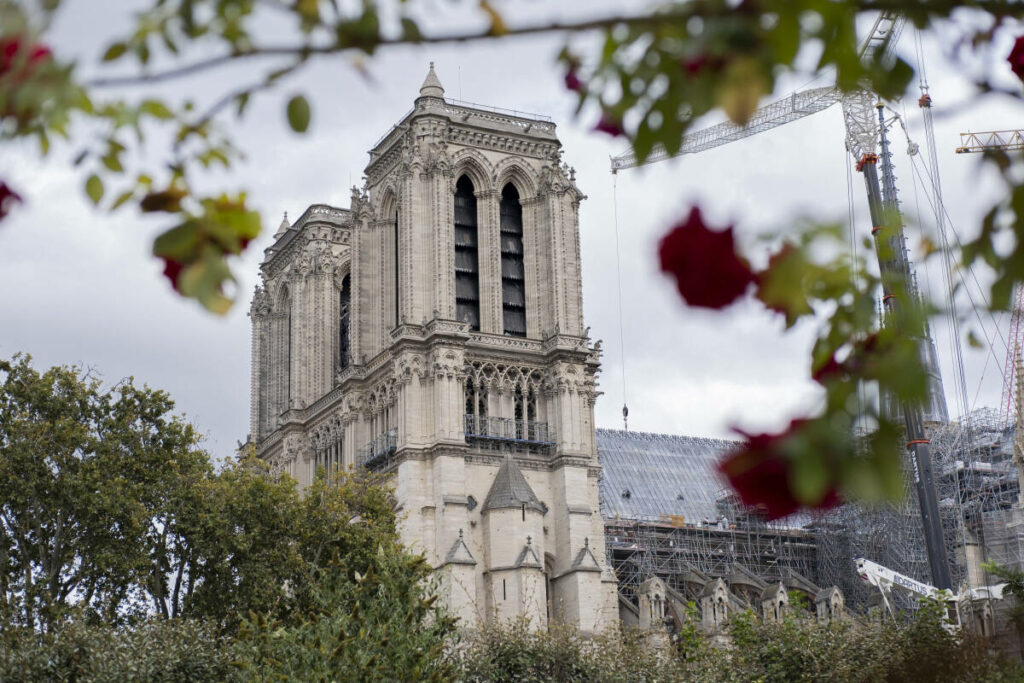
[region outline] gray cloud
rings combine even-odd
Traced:
[[[227,317],[219,320],[173,294],[148,250],[160,222],[127,213],[110,216],[93,211],[83,198],[79,178],[58,155],[43,165],[28,147],[5,148],[0,174],[24,191],[28,202],[0,227],[0,354],[31,352],[40,366],[74,362],[97,369],[110,382],[128,375],[168,391],[207,435],[210,450],[224,457],[248,431],[249,353],[248,297],[257,279],[257,262],[284,210],[294,219],[310,202],[347,206],[350,185],[360,183],[367,148],[411,107],[429,60],[434,60],[449,97],[552,115],[581,188],[590,196],[581,209],[585,315],[593,337],[604,339],[603,395],[597,406],[598,426],[621,426],[622,385],[620,357],[624,355],[632,429],[729,437],[734,424],[750,429],[776,428],[797,414],[813,410],[819,398],[805,363],[814,332],[810,325],[784,333],[780,320],[749,302],[719,314],[686,309],[655,264],[658,238],[697,201],[714,224],[734,223],[745,241],[766,228],[787,228],[796,214],[843,220],[847,216],[847,158],[838,108],[758,137],[705,153],[621,173],[617,178],[624,349],[619,342],[612,184],[607,158],[623,150],[618,142],[590,132],[591,116],[573,119],[574,98],[564,90],[553,60],[563,38],[539,37],[474,45],[402,48],[383,52],[367,63],[375,81],[369,83],[341,59],[321,60],[273,94],[256,98],[244,122],[226,121],[249,158],[228,175],[209,176],[215,187],[247,187],[270,229],[238,264],[240,302]],[[947,205],[959,230],[969,235],[998,189],[991,175],[978,175],[975,161],[952,154],[961,129],[994,129],[1016,125],[1024,109],[1019,102],[991,99],[935,122]],[[111,35],[127,13],[118,2],[69,4],[59,22],[54,43],[62,51],[96,54],[97,35]],[[212,74],[162,90],[167,97],[210,101],[253,71],[252,65]],[[1001,376],[983,352],[965,350],[969,390],[980,406],[998,404]],[[965,83],[931,44],[928,54],[936,110],[965,96]],[[282,111],[288,94],[300,91],[312,97],[314,120],[305,138],[288,132]],[[898,140],[896,161],[905,209],[913,215],[912,173]],[[869,229],[861,177],[852,175],[858,234]],[[923,143],[913,98],[906,103],[912,132]],[[952,408],[950,354],[939,344]],[[162,148],[152,140],[146,153],[157,159]],[[932,291],[939,291],[938,269],[932,269]],[[935,336],[944,340],[945,325],[938,321]],[[525,12],[552,12],[527,3]]]

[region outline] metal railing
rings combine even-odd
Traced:
[[[395,454],[397,447],[397,428],[393,428],[381,434],[357,451],[356,460],[357,466],[375,469],[386,463],[388,456]]]
[[[476,439],[487,439],[522,442],[529,444],[544,445],[555,445],[555,431],[545,422],[496,417],[478,417],[472,414],[465,414],[464,419],[464,429],[467,440]]]

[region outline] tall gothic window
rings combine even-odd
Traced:
[[[339,338],[339,368],[343,369],[349,365],[350,361],[350,306],[351,302],[350,281],[350,276],[346,275],[343,279],[339,297],[339,318],[338,322]]]
[[[455,280],[456,316],[459,321],[467,322],[472,330],[480,330],[479,279],[477,217],[477,210],[473,184],[467,176],[461,176],[457,182],[454,203]]]
[[[290,302],[287,315],[285,343],[286,347],[285,355],[287,360],[285,377],[286,389],[286,395],[285,410],[292,408],[292,379],[291,375],[292,369],[292,314]]]
[[[503,330],[505,335],[526,337],[525,293],[522,227],[522,209],[516,188],[510,183],[503,188],[500,206],[500,229],[502,286]]]
[[[401,321],[400,310],[400,296],[399,255],[399,216],[396,210],[394,221],[393,230],[394,254],[394,292],[395,326],[397,327]]]

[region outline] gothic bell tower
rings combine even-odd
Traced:
[[[440,575],[448,605],[466,626],[524,616],[541,629],[551,620],[572,623],[584,631],[598,631],[618,620],[615,581],[605,562],[603,524],[598,507],[598,465],[593,421],[599,354],[583,327],[578,212],[582,198],[550,119],[447,100],[432,64],[411,111],[372,147],[363,189],[354,189],[349,210],[312,206],[294,225],[283,224],[262,266],[264,282],[253,299],[253,440],[262,456],[307,485],[318,468],[366,467],[389,474],[400,509],[402,539],[423,554]]]

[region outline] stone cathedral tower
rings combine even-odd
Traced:
[[[573,171],[560,161],[561,147],[550,119],[449,101],[431,65],[413,109],[372,147],[363,189],[354,189],[349,210],[314,204],[293,225],[284,220],[260,268],[263,280],[252,301],[253,357],[250,439],[264,458],[306,486],[319,468],[366,467],[389,474],[400,509],[402,538],[440,573],[447,603],[467,626],[525,615],[539,628],[556,619],[593,632],[615,622],[618,613],[615,580],[605,562],[603,524],[598,507],[598,465],[593,417],[599,354],[587,336],[582,317],[578,208],[583,196],[575,184]]]

